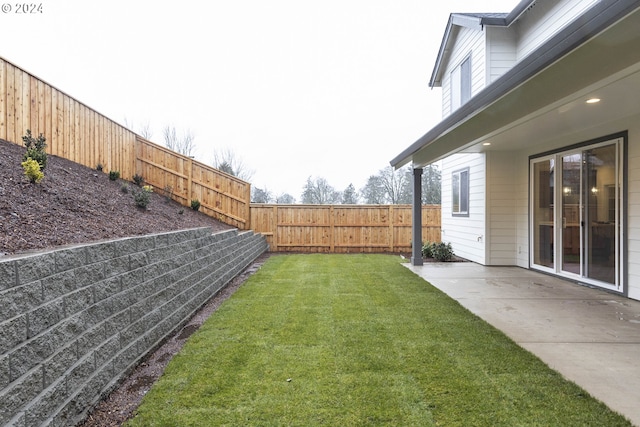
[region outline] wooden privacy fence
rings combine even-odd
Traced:
[[[158,191],[162,191],[183,205],[190,206],[192,200],[197,199],[201,204],[200,210],[206,214],[240,229],[250,229],[250,184],[233,176],[139,137],[137,137],[136,158],[136,168],[139,174],[143,176],[145,181]]]
[[[411,250],[411,207],[404,205],[380,206],[356,205],[250,205],[250,184],[209,166],[150,142],[38,78],[0,57],[0,138],[21,145],[23,136],[29,128],[35,136],[41,133],[47,138],[47,152],[94,169],[101,164],[104,172],[119,171],[122,178],[131,180],[136,173],[159,192],[164,192],[185,206],[190,206],[192,200],[197,198],[201,205],[201,211],[217,219],[240,229],[252,229],[265,235],[273,251],[331,252],[405,252]],[[431,241],[440,241],[440,206],[424,206],[423,211],[423,239]]]
[[[193,198],[201,202],[201,211],[219,220],[241,229],[250,229],[250,184],[202,163],[193,160],[146,140],[52,86],[0,57],[0,138],[22,146],[22,138],[28,128],[36,138],[41,132],[47,139],[47,153],[65,158],[91,168],[102,165],[104,172],[119,171],[122,178],[131,180],[135,174],[142,175],[146,182],[158,190],[171,189],[172,198],[189,207]]]
[[[92,168],[101,163],[105,171],[118,170],[123,177],[131,178],[135,172],[134,150],[135,146],[135,133],[125,128],[36,77],[0,58],[0,138],[22,145],[22,138],[28,128],[36,138],[41,132],[47,139],[47,153],[59,156]]]
[[[338,253],[369,252],[382,252],[399,253],[411,251],[411,234],[412,214],[410,205],[274,205],[252,204],[251,209],[251,219],[252,229],[265,235],[271,251],[288,252],[315,252]],[[439,242],[441,238],[440,205],[426,205],[422,207],[423,241]]]

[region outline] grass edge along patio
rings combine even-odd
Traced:
[[[627,420],[554,371],[530,353],[403,266],[399,257],[387,255],[273,255],[189,340],[145,398],[136,416],[126,426],[309,425],[497,426],[631,426]]]

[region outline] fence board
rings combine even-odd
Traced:
[[[142,175],[147,182],[160,190],[171,187],[172,198],[189,207],[192,199],[198,198],[202,205],[201,210],[217,219],[242,229],[248,229],[250,225],[250,184],[215,169],[145,140],[126,128],[98,113],[70,96],[5,60],[0,57],[0,138],[22,146],[22,137],[29,128],[36,137],[42,132],[47,139],[47,152],[93,168],[100,164],[105,172],[118,170],[122,178],[131,180],[136,173]]]
[[[272,251],[289,252],[322,252],[333,253],[376,252],[399,253],[411,251],[411,232],[412,214],[410,205],[276,205],[254,204],[251,207],[251,224],[253,230],[264,235]],[[426,205],[422,207],[423,237],[424,241],[440,242],[440,205]]]
[[[97,113],[85,105],[16,66],[0,58],[0,138],[22,146],[22,138],[28,128],[36,138],[41,132],[47,139],[47,152],[93,168],[97,166],[96,153],[101,153],[104,158],[101,162],[106,166],[105,170],[119,170],[124,178],[131,178],[134,172],[135,161],[132,157],[132,148],[135,144],[135,134],[114,122],[101,116],[103,125],[101,132],[96,132],[97,124],[94,119]],[[104,157],[106,150],[111,151]]]
[[[137,163],[137,173],[143,177],[145,181],[178,202],[186,206],[190,206],[192,200],[197,199],[201,204],[200,210],[204,213],[226,223],[242,229],[248,229],[250,224],[250,184],[216,169],[146,140],[138,136],[136,141]]]

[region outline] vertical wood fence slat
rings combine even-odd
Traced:
[[[174,192],[172,198],[189,207],[192,199],[199,199],[204,213],[241,229],[247,229],[250,225],[250,184],[208,166],[149,142],[127,129],[38,78],[5,60],[0,57],[0,138],[19,145],[23,145],[22,138],[28,128],[36,138],[41,132],[47,139],[47,153],[65,158],[91,168],[101,164],[104,172],[119,171],[122,178],[131,180],[136,173],[141,174],[148,183],[160,190],[171,187]]]
[[[253,231],[263,233],[273,252],[327,252],[338,253],[361,252],[385,252],[392,253],[411,252],[411,205],[275,205],[253,204],[251,208],[251,222]],[[440,242],[440,205],[426,205],[422,207],[423,225],[423,239],[427,241]]]

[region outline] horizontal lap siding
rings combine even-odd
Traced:
[[[455,254],[472,261],[484,264],[485,260],[486,223],[485,158],[484,154],[455,154],[443,160],[442,187],[442,241],[452,243]],[[469,217],[453,217],[452,212],[452,172],[469,167]]]
[[[392,253],[407,252],[411,250],[411,234],[412,220],[411,207],[407,205],[261,205],[256,204],[251,206],[251,219],[252,229],[266,237],[272,251],[295,252],[315,252],[338,253],[363,252],[387,252]],[[436,242],[440,240],[440,208],[436,205],[423,206],[422,214],[423,228],[423,240]]]
[[[558,1],[538,2],[523,15],[522,19],[515,24],[519,35],[517,58],[521,60],[532,52],[538,47],[572,21],[598,2],[597,0],[562,0]]]
[[[629,119],[633,124],[629,125],[628,168],[629,168],[627,193],[628,197],[628,224],[627,228],[628,248],[627,260],[628,264],[628,281],[629,297],[640,300],[640,126],[638,126],[640,118],[636,116]]]
[[[442,90],[443,88],[443,117],[452,113],[451,108],[451,74],[454,69],[460,66],[463,60],[471,54],[472,78],[472,96],[484,88],[486,84],[485,75],[485,36],[484,32],[459,26],[455,35],[456,41],[443,75]]]
[[[488,219],[487,258],[487,265],[516,265],[516,257],[518,250],[516,242],[516,200],[515,195],[518,190],[516,180],[512,153],[508,152],[487,152]]]
[[[486,51],[487,59],[486,78],[487,84],[496,80],[512,68],[515,64],[517,59],[514,29],[510,27],[487,27],[487,44]]]

